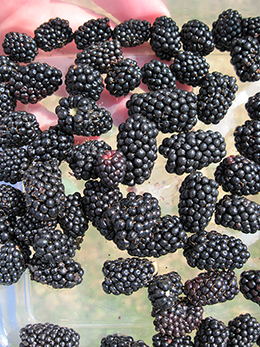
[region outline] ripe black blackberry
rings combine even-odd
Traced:
[[[245,197],[232,194],[230,195],[225,195],[216,203],[215,212],[215,223],[232,229],[237,230],[246,234],[253,234],[257,232],[260,228],[260,205],[255,202],[250,200]]]
[[[209,223],[215,210],[215,206],[219,192],[218,191],[218,184],[214,180],[204,176],[202,172],[193,171],[189,175],[185,177],[179,189],[179,197],[178,210],[180,218],[180,222],[182,223],[183,227],[186,232],[196,233],[204,229]]]
[[[243,271],[240,275],[239,286],[240,284],[240,291],[247,300],[250,300],[255,303],[259,305],[260,305],[260,270],[256,269],[248,269],[250,270]]]
[[[259,38],[260,30],[260,17],[258,16],[256,17],[250,17],[242,18],[241,24],[242,30],[242,37],[244,38],[250,36],[258,39],[259,42],[260,36]]]
[[[245,108],[247,112],[248,115],[251,119],[260,120],[260,92],[258,92],[251,96],[250,96],[245,104]]]
[[[113,334],[110,334],[102,338],[100,342],[100,347],[131,347],[134,342],[134,340],[132,336],[122,335],[121,335],[117,333]]]
[[[200,55],[205,56],[209,54],[213,51],[215,47],[214,40],[212,33],[208,26],[200,20],[194,19],[195,20],[190,20],[182,25],[180,32],[181,41],[183,45],[183,49],[186,51],[190,51]]]
[[[62,72],[57,68],[46,63],[37,62],[33,62],[25,65],[20,65],[16,73],[10,79],[8,84],[11,92],[17,100],[21,101],[21,103],[26,104],[30,103],[34,104],[48,96],[53,95],[59,88],[62,83]]]
[[[209,71],[210,66],[207,62],[205,58],[194,53],[193,52],[181,50],[174,54],[173,62],[170,64],[170,68],[177,81],[184,84],[190,85],[194,87],[201,85],[205,76]]]
[[[175,90],[161,90],[151,91],[147,93],[134,93],[126,103],[126,108],[127,106],[129,116],[138,113],[155,123],[159,131],[163,133],[169,133],[185,131],[190,131],[197,122],[197,96],[192,92],[190,92],[176,88]]]
[[[104,89],[103,79],[99,71],[96,70],[91,66],[87,64],[74,64],[69,66],[65,75],[65,81],[66,91],[71,95],[81,95],[88,98],[92,99],[95,101],[99,101],[101,94]]]
[[[130,295],[140,289],[148,286],[150,280],[156,275],[157,271],[155,263],[145,258],[143,259],[133,257],[131,258],[123,258],[119,258],[114,260],[109,260],[105,261],[102,268],[102,272],[104,276],[104,279],[102,283],[102,287],[105,293],[110,294],[118,295],[122,294],[126,295]]]
[[[96,70],[98,70],[102,74],[107,72],[111,65],[122,59],[123,59],[123,54],[119,40],[108,40],[104,41],[98,42],[87,47],[76,55],[75,64],[87,64],[91,66]]]
[[[150,44],[153,51],[155,52],[156,56],[162,60],[170,61],[176,52],[180,50],[181,46],[181,40],[180,35],[179,28],[174,20],[170,17],[165,16],[161,16],[156,18],[152,25],[150,29]]]
[[[1,82],[0,85],[0,112],[1,116],[11,111],[14,111],[17,104],[17,102],[16,98],[11,91],[10,88],[9,84],[4,82]]]
[[[147,85],[148,89],[151,91],[166,89],[172,89],[172,90],[176,89],[176,82],[175,84],[176,79],[174,74],[171,71],[170,67],[165,63],[161,61],[156,59],[152,59],[152,60],[144,64],[141,69],[142,75],[142,82]]]
[[[179,274],[175,270],[170,272],[162,275],[158,275],[154,276],[151,280],[148,285],[148,298],[151,302],[152,306],[155,310],[164,310],[168,309],[177,302],[178,298],[183,292],[183,286],[181,278]]]
[[[151,23],[145,20],[136,19],[130,18],[132,19],[126,20],[124,21],[119,24],[116,25],[113,30],[112,35],[113,38],[119,41],[122,47],[134,47],[140,45],[149,40],[150,36],[150,31]]]
[[[91,19],[86,22],[82,25],[78,27],[79,28],[75,31],[74,32],[74,40],[77,46],[77,49],[82,50],[94,43],[101,41],[105,41],[109,40],[112,36],[112,30],[110,27],[109,18],[105,17],[103,18]]]
[[[25,213],[26,208],[25,201],[25,196],[23,191],[13,186],[5,184],[1,184],[0,187],[0,210],[8,214],[15,216],[23,216]]]
[[[13,32],[8,32],[5,36],[2,46],[5,54],[9,56],[9,58],[15,62],[28,63],[32,62],[35,58],[38,53],[38,48],[36,43],[34,39],[30,36],[25,33]]]
[[[150,177],[154,166],[154,163],[157,158],[157,140],[158,130],[155,123],[149,120],[140,114],[136,113],[127,118],[125,122],[121,123],[118,128],[117,141],[117,150],[121,151],[126,158],[126,173],[122,183],[126,185],[132,186],[136,184],[141,184]]]
[[[8,82],[10,78],[17,70],[19,66],[19,63],[13,62],[8,56],[4,55],[0,55],[0,83],[4,82]]]
[[[224,347],[228,346],[229,334],[229,330],[227,326],[222,321],[209,316],[202,320],[200,325],[198,328],[194,337],[194,346],[197,347]]]
[[[218,50],[222,51],[229,51],[231,43],[234,39],[242,36],[242,24],[241,26],[242,19],[242,15],[236,10],[231,9],[227,9],[220,13],[216,21],[212,22],[212,33],[214,40],[215,46]]]
[[[45,346],[52,343],[57,347],[75,347],[79,346],[80,335],[74,329],[60,326],[56,324],[48,323],[36,323],[34,324],[28,324],[20,329],[19,336],[21,341],[18,347],[25,347],[29,346],[33,347],[37,346],[38,347]]]
[[[252,347],[257,340],[260,334],[260,325],[255,317],[251,316],[252,315],[248,313],[244,313],[246,314],[241,314],[228,322],[229,335],[229,339],[227,345],[229,347]]]
[[[4,210],[0,210],[0,244],[4,244],[6,241],[10,240],[14,240],[14,234],[13,229],[14,231],[16,221],[16,217],[15,217],[9,213],[4,212]]]
[[[219,131],[215,132],[211,130],[204,131],[200,129],[195,131],[183,132],[178,134],[174,134],[169,138],[164,138],[159,148],[159,153],[164,156],[167,160],[165,168],[168,173],[175,173],[180,176],[184,173],[189,173],[195,170],[199,170],[210,165],[212,163],[218,163],[226,156],[226,143],[224,138]]]
[[[71,42],[72,42],[74,37],[72,29],[69,25],[69,21],[58,17],[50,19],[46,22],[43,23],[34,30],[34,39],[37,45],[37,47],[41,49],[46,52],[53,51],[51,50],[61,48]]]
[[[78,180],[82,179],[86,181],[92,178],[97,178],[97,174],[95,171],[95,166],[98,156],[103,153],[107,150],[111,150],[112,148],[105,141],[101,140],[89,140],[91,141],[86,141],[81,144],[77,144],[73,146],[66,157],[66,161],[68,162],[69,166],[73,173],[73,176]]]
[[[260,190],[260,169],[259,165],[241,155],[231,155],[224,158],[217,167],[214,173],[215,179],[222,187],[225,192],[229,192],[240,196],[243,195],[253,195],[257,194]]]
[[[211,271],[220,270],[228,271],[242,268],[249,258],[250,254],[246,245],[238,238],[221,233],[214,230],[208,231],[202,230],[190,236],[187,240],[184,246],[183,254],[186,259],[189,266],[198,268],[201,270]]]
[[[73,96],[63,97],[59,100],[59,104],[56,106],[55,111],[58,117],[58,124],[63,132],[70,134],[73,134],[81,136],[100,136],[100,135],[108,132],[112,128],[113,124],[113,120],[110,112],[104,108],[99,108],[95,101],[86,97],[79,95],[71,95]]]
[[[211,271],[207,272],[203,272],[197,275],[195,278],[188,280],[184,283],[184,293],[192,303],[196,306],[203,306],[226,302],[228,300],[233,300],[235,296],[239,293],[239,289],[236,276],[234,271]]]
[[[152,346],[155,347],[194,347],[193,341],[191,340],[191,336],[187,335],[179,337],[174,337],[169,335],[161,334],[163,333],[158,333],[152,336]]]
[[[218,124],[224,117],[227,113],[234,99],[235,99],[235,95],[238,89],[238,85],[236,83],[236,78],[228,75],[224,75],[220,72],[214,71],[214,72],[206,74],[201,84],[201,86],[197,95],[197,100],[198,119],[206,124]]]

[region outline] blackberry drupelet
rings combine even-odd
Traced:
[[[183,336],[179,337],[179,338],[168,335],[162,334],[163,333],[158,333],[152,336],[152,346],[155,347],[194,347],[193,341],[192,341],[190,336],[188,335]]]
[[[171,71],[170,67],[165,63],[161,61],[156,59],[153,59],[143,65],[141,69],[142,75],[142,82],[147,85],[148,89],[151,91],[166,89],[172,89],[172,90],[176,89],[176,80],[175,76]]]
[[[103,18],[91,19],[86,22],[82,25],[78,27],[78,28],[74,33],[74,38],[75,44],[76,42],[77,49],[82,50],[96,42],[109,40],[112,36],[112,30],[110,27],[109,18],[105,17]]]
[[[184,246],[183,254],[186,259],[189,266],[198,268],[201,270],[211,271],[220,270],[228,271],[242,268],[249,258],[250,254],[246,245],[238,238],[221,233],[214,230],[208,232],[203,230],[194,234],[188,238]]]
[[[260,228],[260,205],[255,202],[250,200],[245,197],[233,194],[229,195],[225,195],[216,203],[215,214],[215,223],[241,232],[247,234],[253,234],[257,232]]]
[[[259,42],[260,36],[259,38],[260,30],[260,17],[258,16],[256,17],[250,17],[242,18],[241,22],[242,32],[242,37],[244,38],[250,36],[258,39]]]
[[[258,92],[251,96],[250,96],[245,104],[245,108],[247,112],[248,115],[251,119],[260,120],[260,92]]]
[[[198,119],[206,124],[218,124],[224,117],[227,113],[232,103],[235,98],[235,95],[238,89],[238,85],[236,83],[236,78],[228,75],[224,75],[220,72],[214,71],[214,72],[206,74],[201,84],[201,86],[197,95],[197,101]]]
[[[99,101],[102,91],[104,90],[104,86],[103,79],[99,71],[96,70],[91,66],[87,64],[74,64],[69,66],[65,75],[65,81],[66,91],[71,95],[81,95],[85,97],[89,98],[95,101]]]
[[[35,58],[38,53],[38,48],[36,43],[34,39],[30,36],[25,33],[13,32],[8,32],[5,36],[2,46],[5,54],[9,56],[9,58],[15,62],[27,63],[31,63]]]
[[[224,158],[216,168],[214,173],[215,179],[222,187],[225,192],[229,192],[240,196],[245,195],[253,195],[257,194],[260,190],[260,177],[259,175],[260,169],[259,165],[243,156],[239,155],[231,155]]]
[[[19,216],[23,216],[25,213],[26,208],[25,201],[25,196],[23,191],[13,186],[5,184],[1,184],[0,187],[0,211],[2,211],[6,213],[7,214],[12,215],[16,217]]]
[[[203,272],[199,274],[194,278],[186,281],[184,284],[184,293],[192,303],[196,306],[203,306],[226,302],[228,300],[233,300],[235,296],[239,293],[239,289],[236,276],[234,271],[211,271],[207,272]]]
[[[165,168],[168,173],[176,173],[177,175],[181,175],[185,173],[189,173],[195,170],[199,170],[210,165],[212,163],[218,163],[226,156],[226,143],[224,138],[219,131],[215,132],[211,130],[204,131],[200,129],[195,131],[183,132],[178,134],[174,134],[169,138],[164,138],[159,148],[159,152],[167,161]]]
[[[213,51],[215,47],[214,40],[212,33],[208,26],[203,22],[199,20],[195,19],[194,20],[190,20],[182,25],[180,32],[181,41],[183,45],[183,50],[190,51],[202,56],[205,56],[209,54]]]
[[[219,192],[218,191],[218,183],[208,177],[204,176],[202,172],[193,171],[189,175],[185,177],[179,189],[179,197],[178,210],[181,222],[183,227],[186,232],[196,233],[204,229],[209,223],[213,215]]]
[[[194,53],[193,52],[180,50],[174,56],[173,61],[170,65],[170,68],[177,81],[183,84],[186,84],[191,86],[196,87],[201,85],[203,81],[205,76],[209,71],[210,67],[205,58]]]
[[[116,25],[113,30],[112,35],[113,38],[119,41],[122,47],[134,47],[140,45],[149,40],[150,36],[150,31],[151,23],[145,20],[136,19],[130,18],[132,19],[126,20],[124,21],[119,24]]]
[[[255,303],[259,305],[260,305],[260,270],[256,269],[248,269],[250,270],[243,271],[240,275],[239,286],[240,284],[240,291],[247,300],[250,300]]]
[[[13,62],[8,56],[4,55],[0,55],[0,83],[4,82],[8,82],[10,78],[17,70],[19,66],[19,63]]]
[[[58,17],[50,19],[46,22],[43,23],[34,30],[34,39],[37,45],[37,47],[41,49],[46,52],[53,51],[51,50],[61,48],[71,42],[72,42],[74,37],[72,29],[69,25],[69,21]]]
[[[181,40],[180,35],[179,28],[174,20],[170,17],[165,16],[161,16],[156,18],[152,25],[150,29],[150,45],[153,51],[155,52],[156,56],[162,60],[170,61],[176,52],[180,50],[181,46]]]
[[[132,336],[122,335],[116,333],[114,334],[110,334],[102,338],[100,342],[100,347],[131,347],[134,342],[134,340]]]
[[[227,326],[222,321],[209,316],[202,320],[200,325],[194,337],[194,346],[197,347],[227,347],[228,345],[229,334],[229,330]]]
[[[125,122],[121,123],[118,128],[117,141],[117,150],[121,151],[126,158],[126,173],[122,183],[126,185],[132,186],[136,184],[141,184],[146,180],[150,178],[155,161],[157,158],[157,140],[158,130],[155,123],[149,120],[140,114],[132,114],[131,117],[127,118]]]
[[[9,84],[4,82],[1,82],[0,85],[0,115],[2,116],[6,113],[11,112],[9,111],[14,111],[17,104],[17,102],[16,98],[11,91],[10,88]]]

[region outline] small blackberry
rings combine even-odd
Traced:
[[[250,300],[255,303],[259,305],[260,305],[260,270],[252,269],[244,271],[240,274],[239,286],[240,284],[240,291],[247,300]]]
[[[162,60],[170,61],[176,52],[180,50],[181,46],[181,40],[180,35],[179,28],[174,20],[170,17],[165,16],[161,16],[156,18],[152,25],[150,29],[150,45],[153,51],[155,52],[156,56]]]
[[[167,160],[165,168],[168,173],[175,173],[180,176],[184,173],[189,173],[195,170],[199,170],[210,165],[212,163],[218,163],[226,156],[226,145],[224,137],[222,136],[220,132],[214,132],[211,130],[204,131],[200,128],[199,130],[191,131],[186,133],[182,132],[178,134],[174,134],[169,138],[164,138],[159,148],[159,153],[164,156]]]
[[[227,326],[222,321],[209,316],[202,320],[200,325],[194,337],[194,346],[197,347],[226,347],[228,346],[229,334],[229,330]]]
[[[5,35],[5,37],[2,46],[5,54],[9,56],[9,58],[15,62],[29,63],[33,61],[38,53],[38,48],[36,43],[34,39],[30,36],[25,33],[14,32],[10,32]]]
[[[105,17],[103,18],[91,19],[86,22],[82,25],[78,27],[78,28],[74,33],[74,38],[75,44],[76,42],[77,49],[82,50],[96,42],[109,40],[112,36],[112,30],[110,27],[109,18]]]
[[[260,120],[260,92],[256,92],[253,96],[250,96],[245,104],[245,108],[247,112],[248,115],[251,119]]]
[[[1,184],[0,187],[0,211],[2,211],[8,214],[15,216],[23,216],[25,213],[26,208],[25,201],[25,196],[23,191],[15,187],[8,184]]]
[[[234,271],[210,271],[208,272],[203,272],[199,274],[194,278],[190,280],[187,280],[184,284],[184,293],[192,303],[196,306],[203,306],[226,302],[228,300],[233,300],[235,296],[239,293],[239,289],[236,276]]]
[[[240,196],[243,195],[253,195],[257,194],[260,190],[260,177],[259,175],[260,169],[259,165],[241,155],[231,155],[224,158],[217,167],[214,174],[215,175],[215,179],[222,187],[225,192],[229,192]]]
[[[151,23],[145,20],[135,19],[131,18],[131,19],[123,21],[123,22],[115,26],[112,33],[112,37],[120,42],[121,46],[124,47],[134,47],[140,45],[149,40],[150,36],[150,31]]]
[[[4,82],[1,82],[0,85],[0,115],[2,116],[6,113],[11,112],[9,111],[14,111],[16,106],[17,102],[16,98],[11,91],[10,88],[9,84]]]
[[[52,18],[48,21],[43,23],[38,27],[34,31],[34,39],[37,45],[37,47],[41,49],[46,52],[53,51],[51,50],[61,48],[73,41],[74,36],[73,35],[73,31],[69,25],[69,21],[58,17]]]
[[[155,347],[194,347],[193,341],[191,340],[191,336],[187,335],[179,337],[174,337],[169,335],[161,334],[163,333],[158,333],[152,336],[152,346]]]
[[[14,231],[16,221],[16,217],[13,216],[8,213],[4,212],[4,210],[0,210],[0,244],[4,244],[6,241],[15,239],[14,238],[14,234],[13,229]]]
[[[10,78],[17,70],[19,66],[19,63],[13,62],[8,56],[4,55],[0,55],[0,83],[4,82],[8,82]]]
[[[165,63],[161,61],[156,59],[152,59],[152,60],[144,64],[141,69],[142,75],[142,82],[147,85],[148,89],[151,91],[166,89],[176,89],[176,82],[175,84],[176,79],[174,74],[171,71],[170,67]]]
[[[105,293],[110,294],[118,295],[122,294],[126,295],[130,295],[140,289],[148,286],[149,282],[156,274],[156,267],[154,263],[146,258],[142,259],[133,257],[131,258],[121,258],[121,257],[115,260],[109,260],[105,261],[102,268],[102,272],[104,276],[104,280],[102,283],[102,287]]]
[[[209,223],[215,210],[215,206],[219,192],[218,191],[218,184],[212,179],[210,179],[203,175],[203,173],[194,171],[189,174],[183,181],[179,189],[180,194],[179,197],[178,210],[181,222],[185,231],[188,232],[196,233],[204,229]]]
[[[114,334],[110,334],[102,338],[100,343],[100,347],[131,347],[134,342],[134,340],[132,336],[120,335],[116,333]]]
[[[241,22],[242,32],[242,37],[244,38],[249,36],[252,37],[257,38],[259,42],[260,36],[259,38],[260,30],[260,17],[258,16],[256,17],[252,17],[242,18]]]

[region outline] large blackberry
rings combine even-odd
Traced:
[[[218,124],[224,117],[228,111],[232,103],[235,98],[235,93],[237,92],[238,88],[235,77],[227,75],[223,75],[221,72],[214,71],[214,72],[206,74],[201,84],[201,86],[197,95],[197,100],[198,119],[207,124]]]
[[[193,340],[192,342],[191,336],[187,335],[179,337],[172,337],[174,336],[167,335],[160,333],[158,333],[152,336],[152,346],[155,347],[194,347]]]
[[[197,96],[192,92],[190,92],[176,88],[175,90],[161,90],[151,91],[147,93],[136,93],[131,95],[130,99],[126,102],[126,106],[128,109],[129,116],[138,113],[155,123],[159,131],[163,133],[171,133],[191,130],[197,122]]]
[[[4,82],[1,82],[0,85],[0,114],[1,116],[11,111],[14,111],[16,106],[17,102],[16,98],[11,91],[10,88],[9,84]]]
[[[100,347],[131,347],[134,342],[134,340],[132,336],[122,335],[121,335],[117,333],[113,334],[110,334],[102,338],[100,342]]]
[[[215,179],[222,187],[225,192],[230,192],[239,196],[244,195],[253,195],[257,194],[260,190],[260,169],[259,165],[241,155],[231,155],[224,158],[217,167],[214,174],[215,175]]]
[[[165,60],[170,61],[174,55],[181,47],[181,40],[180,35],[179,28],[174,20],[170,17],[165,16],[161,16],[156,18],[151,27],[150,32],[151,32],[150,37],[150,44],[152,49],[155,53],[158,58]]]
[[[119,258],[115,260],[109,260],[105,261],[102,268],[102,272],[104,276],[104,280],[102,283],[102,287],[105,293],[110,294],[118,295],[122,294],[126,295],[130,295],[134,292],[144,287],[148,286],[150,280],[156,275],[157,271],[155,264],[151,261],[145,258],[143,259],[133,257],[131,258]]]
[[[126,121],[120,124],[118,128],[117,141],[117,150],[121,151],[126,158],[126,173],[123,180],[123,184],[131,186],[137,184],[141,184],[150,177],[154,166],[154,163],[157,158],[157,142],[156,138],[158,134],[158,130],[155,123],[149,120],[140,114],[137,113],[126,119]]]
[[[8,56],[4,55],[0,55],[0,83],[4,82],[8,82],[10,78],[17,70],[19,66],[19,63],[13,62]]]
[[[0,187],[0,211],[2,211],[8,214],[15,216],[23,216],[25,213],[26,208],[25,201],[25,197],[24,192],[17,188],[8,184],[1,184]]]
[[[200,325],[194,337],[194,346],[197,347],[226,347],[228,342],[229,336],[229,330],[227,326],[222,321],[209,316],[202,320]]]
[[[183,254],[186,259],[189,266],[198,268],[201,270],[205,269],[207,271],[222,270],[227,271],[242,268],[250,256],[247,246],[239,239],[213,230],[209,232],[203,230],[194,234],[188,238],[184,246]]]
[[[38,27],[34,31],[34,39],[37,45],[37,47],[41,49],[46,52],[53,51],[51,50],[61,48],[63,47],[72,41],[74,37],[72,29],[69,25],[69,21],[58,17],[52,18],[48,21],[43,23]]]
[[[209,223],[214,212],[217,199],[219,193],[218,190],[218,184],[212,179],[210,179],[203,175],[203,173],[194,171],[189,174],[183,181],[179,189],[180,194],[179,197],[178,209],[181,222],[185,231],[189,232],[196,233],[204,229]]]
[[[193,304],[197,306],[213,305],[214,304],[226,302],[228,300],[233,300],[235,296],[239,293],[239,289],[236,276],[234,271],[210,271],[208,272],[203,272],[199,274],[194,278],[186,281],[184,284],[184,293]]]
[[[149,40],[150,36],[150,31],[151,23],[145,20],[136,19],[130,18],[132,19],[126,20],[124,21],[119,24],[116,25],[113,30],[112,35],[113,38],[119,41],[122,47],[134,47],[143,44],[144,42]]]
[[[247,300],[250,300],[255,303],[259,305],[260,305],[260,270],[256,269],[251,269],[249,270],[243,271],[240,275],[239,286],[240,284],[240,291]]]
[[[5,37],[2,46],[5,54],[9,56],[10,59],[16,62],[29,63],[33,61],[38,53],[38,48],[36,43],[34,39],[30,36],[25,33],[14,32],[10,32],[5,35]]]
[[[251,119],[260,120],[260,92],[258,92],[251,96],[250,96],[245,104],[245,108],[247,112],[248,115]]]
[[[169,138],[164,138],[159,148],[159,153],[168,159],[165,167],[167,172],[171,173],[175,173],[180,176],[184,173],[189,173],[195,170],[199,170],[210,165],[212,163],[218,163],[226,156],[226,145],[224,137],[217,131],[215,132],[211,130],[204,131],[200,128],[199,130],[191,131],[186,133],[182,132],[178,134],[174,134]]]
[[[260,17],[258,16],[256,17],[250,17],[242,18],[241,22],[242,32],[242,37],[246,37],[250,36],[258,39],[259,42],[260,36],[259,38],[260,30]]]

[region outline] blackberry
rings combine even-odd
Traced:
[[[260,186],[259,165],[241,155],[230,155],[222,160],[216,169],[214,173],[215,179],[222,187],[225,192],[229,192],[240,196],[243,195],[253,195],[257,194],[260,190]]]
[[[181,175],[185,173],[189,173],[195,170],[199,170],[210,165],[212,163],[218,163],[226,156],[226,144],[224,138],[219,131],[214,132],[211,130],[204,131],[200,129],[195,131],[183,132],[178,134],[174,134],[169,138],[164,138],[159,148],[159,153],[164,156],[167,160],[165,168],[168,173],[176,173],[177,175]]]
[[[66,161],[68,162],[69,166],[73,173],[73,176],[78,180],[82,179],[86,181],[92,178],[97,178],[97,174],[95,170],[95,166],[98,156],[103,153],[107,150],[111,150],[111,147],[105,141],[101,140],[89,140],[91,141],[86,141],[81,144],[77,144],[73,146],[66,157]]]
[[[196,87],[201,85],[203,81],[205,76],[209,71],[210,66],[207,62],[205,58],[194,53],[193,52],[180,50],[179,52],[175,53],[173,60],[174,61],[170,64],[170,68],[177,81],[183,84],[192,85],[190,86]]]
[[[218,124],[224,117],[227,113],[232,103],[235,98],[235,95],[238,89],[238,85],[236,83],[236,78],[228,75],[224,75],[220,72],[214,71],[214,72],[206,74],[201,84],[201,86],[197,95],[197,101],[198,119],[206,124]]]
[[[215,214],[215,223],[222,226],[237,230],[246,234],[253,234],[257,232],[260,228],[260,206],[255,202],[250,200],[245,197],[232,194],[230,195],[225,195],[216,203]]]
[[[152,60],[144,64],[141,69],[142,75],[142,82],[147,85],[148,89],[151,91],[166,89],[176,89],[176,82],[175,84],[176,79],[174,74],[171,71],[170,67],[165,63],[161,61],[156,59],[152,59]]]
[[[247,300],[250,300],[255,303],[259,305],[260,305],[260,270],[252,269],[248,269],[250,270],[243,271],[240,275],[239,286],[240,284],[240,291]]]
[[[210,179],[203,175],[203,173],[194,171],[189,174],[183,181],[179,189],[180,194],[179,197],[178,209],[181,222],[185,231],[189,232],[196,233],[204,229],[209,223],[215,210],[215,206],[219,192],[218,191],[218,184],[212,179]]]
[[[155,123],[159,131],[163,133],[185,132],[190,130],[197,124],[197,96],[192,92],[190,92],[176,88],[175,90],[161,90],[151,91],[147,93],[136,93],[131,95],[130,99],[126,102],[126,106],[128,109],[129,116],[138,113]]]
[[[91,66],[96,70],[98,70],[101,74],[106,73],[111,67],[115,63],[122,59],[123,59],[123,54],[119,40],[108,40],[104,41],[98,42],[87,47],[76,55],[75,64],[87,64]]]
[[[158,130],[155,123],[142,116],[143,115],[137,113],[126,119],[126,121],[120,124],[118,128],[117,141],[117,150],[121,151],[126,158],[126,173],[122,183],[126,185],[132,186],[136,184],[141,184],[146,180],[150,178],[155,161],[157,158],[157,140]]]
[[[187,335],[183,336],[177,338],[172,336],[163,334],[162,333],[158,333],[152,336],[152,346],[155,347],[194,347],[194,345],[191,339],[191,336]]]
[[[45,162],[37,161],[32,163],[25,173],[23,178],[23,182],[25,193],[26,206],[29,214],[38,220],[43,221],[49,221],[57,218],[60,213],[65,209],[66,198],[65,197],[65,188],[62,182],[61,171],[54,160],[49,162]]]
[[[248,313],[244,313],[246,314],[241,314],[228,322],[229,335],[229,339],[227,345],[229,347],[252,347],[257,340],[260,334],[260,325],[254,316],[250,316],[252,315]]]
[[[116,333],[114,334],[110,334],[102,338],[100,343],[100,347],[131,347],[134,342],[134,340],[132,336],[120,335]]]
[[[8,82],[10,78],[17,70],[19,66],[19,63],[14,62],[6,55],[0,55],[0,83],[4,82]]]
[[[37,135],[41,132],[39,124],[35,115],[26,111],[12,111],[7,113],[1,118],[0,123],[0,145],[3,147],[22,146],[27,145],[34,140]]]
[[[93,67],[86,64],[74,64],[69,66],[65,76],[65,81],[66,91],[71,95],[81,95],[85,97],[89,98],[95,101],[98,101],[104,88],[103,79],[99,71],[95,70]]]
[[[230,46],[232,41],[237,38],[242,36],[242,24],[241,26],[242,19],[242,15],[236,10],[231,9],[227,9],[220,13],[216,21],[212,22],[212,34],[214,39],[215,47],[222,52],[230,50]]]
[[[149,282],[153,277],[156,273],[156,268],[154,263],[146,258],[142,259],[133,257],[131,258],[120,258],[113,260],[109,260],[105,261],[102,268],[102,272],[104,276],[104,280],[102,283],[102,287],[105,293],[110,294],[118,295],[122,294],[126,295],[130,295],[140,289],[147,286]]]
[[[179,28],[174,20],[170,17],[165,16],[161,16],[156,18],[152,25],[150,29],[150,45],[153,51],[155,52],[156,56],[162,60],[170,61],[176,52],[180,50],[181,46],[181,40]]]
[[[25,33],[14,32],[10,32],[5,35],[5,37],[2,46],[5,54],[9,56],[9,58],[15,62],[29,63],[33,61],[38,53],[38,48],[36,43],[34,39],[30,36]]]
[[[260,92],[256,92],[253,96],[250,96],[245,104],[245,108],[247,112],[248,115],[251,119],[260,120]]]
[[[17,104],[17,101],[15,96],[11,92],[9,84],[4,82],[1,82],[0,85],[0,115],[2,116],[6,113],[11,112],[9,111],[14,111]]]
[[[234,271],[211,271],[207,272],[203,272],[197,275],[195,278],[188,280],[184,283],[184,293],[192,303],[196,306],[203,306],[226,302],[228,300],[233,300],[235,296],[239,293],[239,289],[236,276]]]
[[[157,310],[163,310],[171,308],[177,301],[179,296],[181,295],[183,290],[183,286],[180,275],[176,271],[172,271],[166,274],[153,276],[155,277],[149,282],[148,289],[148,298],[151,302],[153,308]]]
[[[6,241],[15,239],[14,238],[13,234],[14,225],[15,227],[16,217],[7,213],[3,211],[5,210],[0,210],[0,244],[4,244]]]
[[[116,97],[120,97],[129,94],[130,91],[135,89],[140,85],[142,76],[141,70],[136,61],[130,58],[125,58],[118,61],[112,64],[110,68],[108,69],[107,74],[105,80],[106,88],[110,94]]]
[[[79,346],[80,335],[74,329],[60,326],[56,324],[48,323],[42,323],[28,324],[20,329],[19,336],[21,341],[18,347],[29,347],[27,346],[35,347],[39,347],[53,344],[57,347],[75,347]]]
[[[242,37],[244,38],[249,36],[252,37],[257,38],[259,42],[260,26],[260,17],[248,17],[246,18],[242,18],[241,24],[242,30]]]
[[[69,21],[58,17],[52,18],[47,21],[43,23],[34,30],[34,39],[37,45],[37,47],[41,49],[46,52],[53,51],[51,50],[61,48],[73,41],[74,36],[73,35],[73,31],[69,25]]]
[[[200,20],[194,19],[195,20],[190,20],[182,25],[180,32],[181,41],[183,45],[183,49],[186,51],[190,51],[200,55],[205,56],[209,54],[213,51],[215,47],[214,40],[212,33],[208,26]]]
[[[151,23],[145,20],[135,19],[131,18],[131,19],[123,21],[123,22],[115,26],[112,33],[112,37],[120,42],[121,46],[124,47],[134,47],[140,45],[149,40],[150,36],[150,33]]]
[[[62,72],[57,68],[46,63],[37,62],[33,62],[26,65],[20,65],[16,73],[10,79],[8,84],[11,92],[17,100],[21,101],[21,103],[26,104],[30,103],[34,104],[43,99],[54,94],[59,88],[62,83]]]
[[[224,347],[228,346],[229,332],[229,330],[227,326],[222,321],[209,316],[202,320],[200,325],[194,337],[194,346],[197,347]]]
[[[184,246],[183,254],[186,259],[189,266],[198,268],[201,270],[205,269],[206,271],[223,270],[227,271],[242,268],[249,258],[250,254],[246,245],[238,238],[220,233],[214,230],[207,232],[203,230],[194,234],[188,238]]]
[[[96,42],[109,40],[112,36],[112,30],[110,27],[109,18],[105,17],[103,18],[91,19],[86,22],[82,25],[78,27],[78,28],[74,33],[74,38],[75,44],[76,42],[77,49],[82,50]]]
[[[25,201],[25,197],[24,192],[17,188],[8,184],[1,184],[0,187],[0,211],[2,211],[8,214],[15,216],[23,216],[25,213],[26,208]]]

